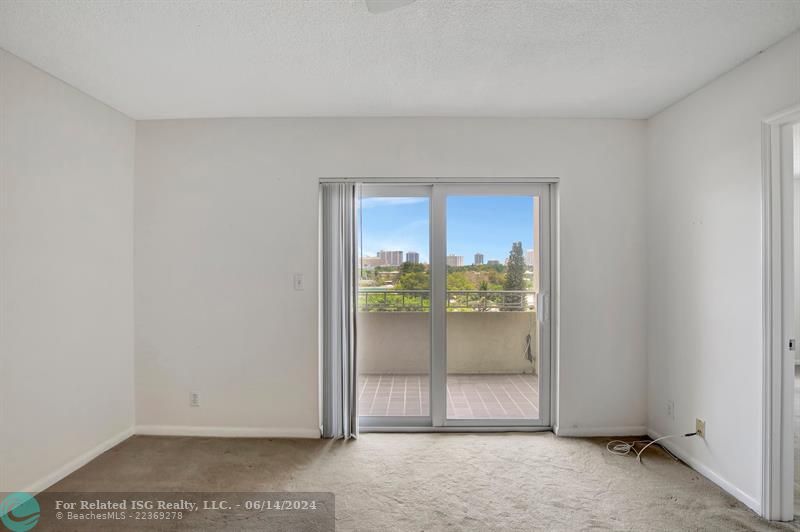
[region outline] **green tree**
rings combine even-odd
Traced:
[[[524,276],[526,269],[522,244],[521,242],[514,242],[508,258],[507,269],[504,284],[503,286],[504,290],[525,290],[525,280]],[[521,301],[521,296],[509,296],[506,300],[510,306],[517,306]]]
[[[487,275],[487,279],[490,285],[490,290],[502,290],[502,288],[505,283],[505,273],[493,269],[488,271]]]
[[[397,279],[394,284],[397,289],[402,290],[425,290],[429,289],[429,276],[425,265],[406,262],[400,266]]]
[[[485,312],[488,308],[488,301],[485,293],[489,290],[489,283],[485,280],[481,280],[479,284],[479,291],[483,292],[480,301],[480,307],[476,310]]]
[[[409,262],[405,262],[400,265],[399,272],[400,274],[413,273],[421,273],[426,271],[426,268],[424,264],[414,263]]]
[[[421,272],[415,272],[401,273],[399,276],[395,286],[400,290],[425,290],[429,289],[429,277],[427,273],[423,271]]]
[[[447,276],[447,285],[449,305],[448,311],[468,311],[466,306],[469,296],[467,295],[456,295],[451,292],[468,291],[472,291],[476,289],[475,285],[464,270],[450,271]]]
[[[456,271],[448,274],[447,279],[447,289],[450,291],[461,291],[474,290],[475,286],[463,271]]]
[[[504,283],[504,290],[524,290],[525,286],[525,280],[524,276],[526,268],[523,250],[521,242],[513,242],[511,250],[509,254],[507,270]]]

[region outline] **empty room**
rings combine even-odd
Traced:
[[[467,530],[783,530],[800,528],[800,306],[800,0],[0,0],[0,530],[159,530],[374,531]]]

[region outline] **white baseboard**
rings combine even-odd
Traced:
[[[617,427],[555,427],[554,431],[557,436],[568,437],[601,437],[624,436],[639,436],[647,434],[647,428],[644,426],[619,426]]]
[[[179,425],[139,425],[134,428],[137,435],[169,436],[225,437],[262,438],[320,438],[320,433],[318,429],[287,428],[232,427],[193,426]]]
[[[131,427],[110,438],[74,459],[68,462],[53,472],[33,483],[21,491],[26,493],[37,494],[53,485],[85,465],[100,455],[127,439],[134,434],[134,428]]]
[[[667,439],[659,443],[674,455],[693,469],[714,483],[758,514],[761,515],[761,505],[760,501],[746,493],[737,487],[704,464],[696,459],[689,456]],[[663,435],[651,430],[646,433],[652,439],[656,439],[663,436]]]

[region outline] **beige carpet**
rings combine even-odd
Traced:
[[[550,433],[512,434],[368,434],[348,443],[317,440],[178,438],[134,436],[52,487],[50,491],[333,491],[336,496],[336,530],[587,530],[746,530],[791,529],[797,525],[767,523],[694,471],[651,446],[641,466],[633,456],[613,456],[605,451],[605,439],[557,438]]]

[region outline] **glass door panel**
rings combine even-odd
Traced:
[[[430,281],[430,187],[385,186],[364,186],[360,206],[360,239],[358,303],[356,320],[358,384],[358,406],[362,426],[430,425],[431,302]]]
[[[540,354],[541,334],[537,303],[541,298],[540,280],[542,276],[541,197],[536,193],[505,193],[503,187],[496,187],[487,194],[481,186],[481,192],[449,192],[445,198],[446,256],[445,338],[446,344],[446,419],[475,425],[498,424],[516,424],[513,420],[539,420],[542,416],[542,367]]]

